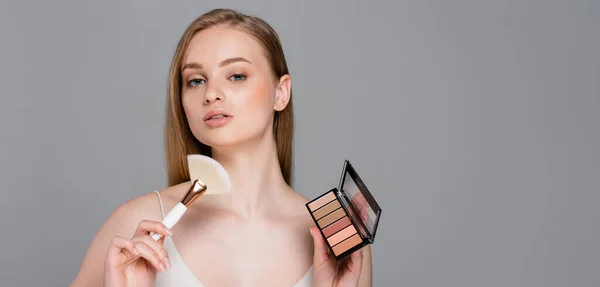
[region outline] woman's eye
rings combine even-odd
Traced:
[[[236,82],[245,80],[246,78],[246,76],[242,74],[235,74],[230,77],[231,80]]]
[[[188,85],[191,86],[197,86],[203,84],[205,81],[202,79],[193,79],[189,81],[188,80]]]

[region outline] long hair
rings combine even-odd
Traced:
[[[229,9],[214,9],[200,16],[189,25],[180,39],[174,54],[170,68],[168,85],[164,134],[165,155],[168,185],[172,186],[190,180],[187,162],[187,155],[191,153],[212,156],[210,147],[199,142],[192,133],[182,106],[181,93],[182,87],[181,68],[184,55],[191,40],[195,34],[205,29],[218,25],[225,25],[245,32],[254,37],[263,48],[271,69],[273,76],[278,79],[289,72],[279,37],[275,30],[263,20],[257,17],[251,16]],[[292,186],[293,148],[294,122],[293,117],[293,103],[290,89],[290,101],[283,111],[274,111],[273,131],[276,144],[278,159],[282,174],[287,184]]]

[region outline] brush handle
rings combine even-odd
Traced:
[[[165,217],[162,222],[168,229],[170,229],[180,220],[183,215],[187,210],[186,206],[180,202],[174,207],[174,208],[170,210],[168,214]],[[158,233],[154,233],[153,235],[152,233],[152,238],[156,241],[158,241],[162,236],[162,234]]]

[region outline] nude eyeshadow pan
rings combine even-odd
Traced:
[[[320,231],[333,255],[334,255],[338,261],[364,246],[373,242],[374,237],[381,210],[360,178],[348,160],[345,160],[344,166],[339,188],[334,188],[314,199],[306,204],[308,210]]]

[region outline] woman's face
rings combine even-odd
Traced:
[[[200,142],[212,147],[225,147],[247,142],[259,140],[272,131],[273,110],[282,110],[288,102],[289,94],[289,77],[285,76],[280,79],[274,78],[262,48],[256,40],[244,32],[223,26],[211,28],[200,32],[193,37],[184,56],[182,66],[182,98],[183,106],[191,131]]]

